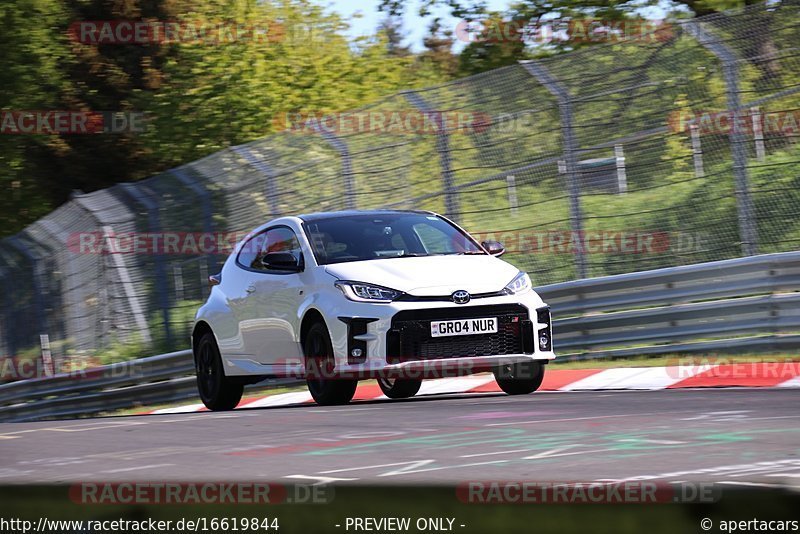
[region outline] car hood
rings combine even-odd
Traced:
[[[473,294],[500,291],[515,277],[520,270],[510,264],[493,256],[484,255],[468,256],[449,255],[420,257],[389,258],[325,265],[325,271],[338,279],[369,283],[394,289],[417,296],[433,296],[448,295],[457,290],[465,290]]]

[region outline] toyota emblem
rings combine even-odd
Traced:
[[[453,292],[451,296],[453,302],[459,304],[464,304],[470,301],[470,295],[467,291],[463,290],[458,290]]]

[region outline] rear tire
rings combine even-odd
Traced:
[[[316,403],[323,406],[348,404],[355,395],[358,379],[347,379],[334,376],[335,361],[333,348],[326,326],[320,321],[311,326],[303,341],[303,348],[306,366],[306,377],[308,389]]]
[[[244,386],[242,382],[230,377],[225,376],[221,357],[214,336],[210,331],[201,337],[195,350],[195,362],[198,390],[202,402],[209,410],[216,411],[232,410],[238,405],[243,394]]]
[[[378,378],[378,383],[382,391],[386,397],[393,399],[409,398],[414,396],[419,390],[423,380],[415,379],[400,379]]]
[[[497,384],[505,394],[513,395],[530,394],[537,390],[540,386],[543,380],[544,374],[544,365],[539,362],[533,361],[524,362],[500,366],[493,371]]]

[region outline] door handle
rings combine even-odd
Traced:
[[[251,285],[247,287],[246,291],[247,293],[251,293],[255,291],[256,289],[255,285]]]

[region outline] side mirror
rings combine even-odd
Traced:
[[[485,241],[480,244],[490,254],[498,257],[505,253],[505,249],[503,245],[499,242],[495,241]]]
[[[270,252],[263,255],[261,260],[262,264],[266,269],[271,270],[294,272],[298,272],[302,271],[302,266],[292,253],[288,252]]]

